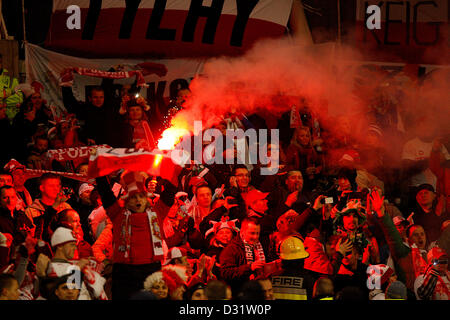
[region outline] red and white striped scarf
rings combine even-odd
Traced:
[[[161,260],[164,258],[163,245],[157,214],[149,208],[147,208],[146,211],[148,217],[149,225],[151,233],[152,240],[153,254],[155,258]],[[122,245],[125,246],[125,252],[124,254],[125,258],[129,258],[131,247],[131,235],[132,231],[130,222],[129,218],[132,213],[128,210],[124,211],[125,218],[124,222],[122,226]]]
[[[135,76],[137,81],[137,86],[142,87],[147,86],[142,72],[138,70],[134,71],[109,72],[95,69],[74,67],[72,68],[68,68],[63,70],[61,74],[60,82],[60,86],[72,86],[74,78],[74,73],[81,75],[87,76],[104,78],[113,79],[118,79],[129,78]]]
[[[265,262],[265,256],[263,248],[260,242],[259,241],[253,245],[250,244],[244,240],[243,241],[245,249],[247,263],[251,263],[257,260],[260,260]]]

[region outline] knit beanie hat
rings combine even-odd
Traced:
[[[407,289],[405,285],[401,282],[399,281],[395,281],[390,284],[386,290],[385,297],[386,300],[398,299],[405,300],[407,299]]]

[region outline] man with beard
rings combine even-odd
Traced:
[[[307,208],[310,201],[309,197],[302,192],[303,188],[303,178],[302,173],[298,170],[289,170],[283,186],[272,191],[267,198],[268,200],[269,206],[272,210],[275,209],[275,217],[276,219],[284,213],[291,209],[298,213],[302,212]]]

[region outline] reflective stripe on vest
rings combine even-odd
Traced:
[[[307,294],[306,289],[303,288],[303,278],[299,277],[287,276],[274,276],[272,279],[272,283],[274,298],[280,300],[307,300]]]

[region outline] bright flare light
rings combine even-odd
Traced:
[[[187,134],[188,132],[186,129],[174,127],[171,127],[167,129],[162,133],[162,136],[158,142],[158,149],[163,150],[171,150],[175,148],[176,144],[178,144],[183,136]]]
[[[153,165],[154,168],[158,167],[160,164],[163,158],[163,156],[161,155],[156,155],[155,158]]]

